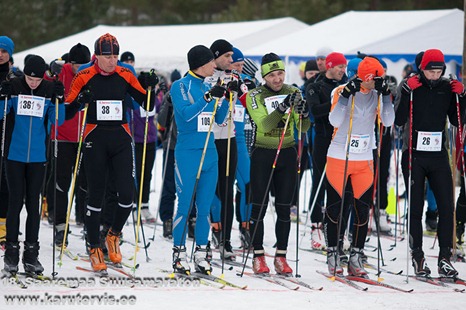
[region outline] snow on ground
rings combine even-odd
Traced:
[[[255,278],[244,275],[241,279],[236,273],[239,267],[224,271],[225,279],[240,285],[248,285],[246,291],[227,287],[222,289],[202,285],[194,287],[180,284],[169,285],[166,279],[167,275],[159,270],[171,268],[171,242],[162,238],[162,226],[156,226],[155,240],[149,240],[153,235],[155,226],[144,227],[146,239],[150,244],[147,250],[149,262],[143,249],[137,252],[137,261],[140,265],[136,272],[136,277],[144,277],[165,279],[164,284],[158,283],[157,287],[138,285],[133,287],[126,277],[112,270],[108,270],[110,275],[116,282],[100,279],[89,273],[76,270],[76,266],[90,268],[90,264],[82,260],[74,261],[64,255],[61,268],[56,265],[57,279],[70,281],[78,276],[81,285],[77,288],[65,287],[57,283],[29,283],[27,290],[2,280],[0,305],[1,309],[30,309],[34,307],[44,308],[50,306],[66,305],[66,309],[82,309],[87,306],[98,307],[102,309],[112,309],[116,306],[143,309],[148,306],[154,309],[174,308],[206,309],[212,307],[220,309],[244,309],[248,308],[269,309],[317,308],[334,309],[342,307],[351,309],[369,307],[373,309],[466,309],[466,293],[455,292],[453,288],[466,288],[462,286],[450,284],[446,287],[438,287],[411,279],[406,283],[406,277],[383,273],[384,282],[405,289],[414,289],[413,293],[403,293],[385,288],[363,285],[369,287],[366,293],[337,282],[332,282],[323,276],[316,273],[316,270],[326,271],[325,256],[316,253],[299,250],[299,272],[302,280],[315,287],[323,287],[323,291],[312,291],[302,287],[295,291]],[[393,248],[394,241],[384,237],[381,241],[385,265],[384,268],[395,272],[407,270],[407,241],[398,241]],[[41,244],[40,259],[45,268],[45,275],[50,276],[52,271],[52,229],[45,221],[41,224],[40,239]],[[151,211],[155,214],[158,201],[161,179],[161,151],[159,151],[152,185],[155,190],[151,195]],[[427,256],[427,261],[433,272],[433,276],[437,276],[435,256],[438,252],[438,245],[432,237],[424,237],[424,250]],[[273,255],[274,233],[274,214],[270,206],[266,218],[265,248],[267,252]],[[79,236],[81,228],[72,223],[69,241],[69,249],[74,253],[85,253],[84,242]],[[296,224],[294,223],[291,230],[288,260],[296,260]],[[303,248],[309,248],[310,232],[302,223],[298,240]],[[121,248],[126,263],[134,264],[128,259],[134,255],[134,247],[126,243]],[[133,225],[129,223],[124,230],[124,237],[134,242]],[[370,263],[377,265],[377,252],[371,252],[372,248],[367,246],[366,251]],[[238,225],[234,223],[233,246],[240,247]],[[466,263],[454,263],[462,277],[466,279]],[[308,199],[303,191],[309,191],[309,178],[305,175],[302,189],[302,199]],[[20,305],[17,299],[13,302],[6,300],[7,296],[15,298],[20,296],[29,299]],[[368,245],[373,246],[377,244],[377,238],[371,235]],[[221,268],[214,266],[213,275],[221,275]],[[273,257],[266,257],[269,267],[273,268]],[[26,213],[23,209],[22,218],[23,232]],[[370,270],[372,279],[376,279],[375,271]],[[296,271],[295,261],[290,261],[292,268]],[[408,269],[411,275],[413,271],[409,262]],[[214,252],[214,258],[218,258],[220,254]],[[191,241],[186,245],[191,249]],[[70,302],[71,298],[75,299],[74,303]],[[36,297],[38,301],[30,301]],[[304,214],[301,221],[305,221]],[[306,235],[302,236],[305,229]]]

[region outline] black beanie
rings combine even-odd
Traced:
[[[314,60],[308,60],[305,65],[305,69],[304,72],[313,71],[319,71],[316,60],[312,59]]]
[[[261,71],[262,77],[264,77],[268,74],[274,71],[281,70],[285,70],[284,64],[280,57],[274,53],[268,53],[263,56],[261,62]]]
[[[39,56],[35,55],[29,57],[25,65],[24,70],[24,74],[28,76],[35,77],[43,78],[45,72],[47,68],[47,66],[43,58]]]
[[[181,75],[179,71],[175,69],[171,74],[170,79],[172,83],[177,80],[180,79],[181,79]]]
[[[94,51],[95,55],[119,55],[119,44],[116,38],[112,35],[108,33],[104,35],[103,35],[96,40],[94,47]]]
[[[231,44],[227,41],[223,39],[219,39],[212,43],[210,49],[214,55],[215,59],[228,52],[233,52],[233,45]]]
[[[195,46],[189,50],[187,55],[189,67],[190,70],[194,70],[208,63],[214,59],[214,55],[213,55],[212,51],[205,46],[201,45],[196,45],[198,46]]]
[[[418,71],[420,70],[421,62],[423,58],[424,54],[424,51],[419,52],[416,56],[415,59],[416,70],[414,71]]]
[[[68,58],[68,62],[72,63],[73,64],[84,64],[90,62],[90,51],[87,46],[83,45],[80,43],[76,44],[78,45],[73,46],[70,50]]]
[[[120,60],[122,62],[128,61],[132,61],[134,62],[135,60],[135,58],[134,54],[128,51],[127,51],[122,54],[121,53]]]

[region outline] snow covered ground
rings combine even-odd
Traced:
[[[34,307],[44,308],[51,306],[65,305],[67,309],[82,309],[90,306],[102,309],[112,309],[116,306],[159,309],[172,308],[204,309],[214,307],[220,309],[244,309],[253,307],[259,309],[290,309],[305,308],[314,309],[363,308],[380,309],[384,308],[403,309],[466,309],[466,293],[454,292],[455,288],[462,289],[466,287],[452,284],[445,287],[440,287],[410,279],[408,284],[405,276],[383,273],[384,282],[405,289],[414,289],[413,293],[404,293],[385,288],[361,284],[369,289],[364,292],[338,282],[332,282],[315,271],[326,271],[325,256],[316,253],[299,250],[299,272],[301,280],[315,287],[323,287],[323,291],[314,291],[301,287],[295,291],[255,278],[245,275],[241,278],[235,274],[239,267],[223,271],[225,279],[240,285],[247,285],[247,289],[243,290],[227,287],[223,289],[202,285],[198,286],[188,286],[166,280],[167,274],[160,271],[171,268],[171,242],[162,239],[162,226],[156,226],[155,240],[148,240],[153,234],[155,226],[145,226],[146,241],[150,241],[147,253],[150,261],[146,261],[146,255],[143,249],[137,252],[137,261],[140,266],[136,272],[136,277],[160,278],[165,281],[157,283],[157,287],[146,285],[133,285],[125,276],[112,270],[108,272],[117,282],[96,278],[93,274],[77,270],[76,266],[90,268],[89,263],[81,260],[74,261],[64,255],[62,267],[56,265],[57,279],[73,283],[73,278],[79,278],[80,284],[77,288],[66,287],[58,283],[28,283],[28,289],[23,289],[2,279],[1,288],[0,309],[30,309]],[[401,271],[405,274],[408,266],[411,275],[413,271],[411,265],[407,266],[407,241],[398,241],[393,248],[394,240],[383,237],[381,241],[385,265],[383,268],[395,272]],[[41,244],[40,259],[45,268],[45,275],[50,276],[52,271],[52,229],[45,221],[41,224],[40,239]],[[303,224],[299,225],[300,233],[297,241],[296,232],[296,224],[292,224],[288,260],[296,259],[296,243],[302,240],[301,247],[309,248],[310,232]],[[158,151],[153,185],[154,191],[151,195],[151,210],[155,215],[161,183],[161,151]],[[266,217],[265,249],[268,253],[274,255],[274,214],[270,207]],[[433,272],[433,276],[437,276],[435,256],[438,252],[438,246],[433,237],[424,237],[424,250],[427,256],[427,261]],[[78,236],[82,228],[72,224],[69,240],[69,249],[74,253],[85,253],[84,241]],[[377,238],[371,235],[366,252],[370,263],[377,265],[377,252],[370,252],[377,243]],[[134,253],[134,247],[125,242],[121,247],[125,263],[134,264],[129,259]],[[133,224],[128,224],[124,231],[124,237],[134,242]],[[238,248],[240,244],[237,224],[234,223],[233,246]],[[466,263],[454,263],[462,277],[466,279]],[[309,178],[305,176],[302,188],[302,200],[309,197],[303,193],[309,190]],[[221,268],[214,266],[213,275],[221,275]],[[268,266],[273,267],[273,257],[267,257]],[[377,279],[374,270],[370,270],[372,279]],[[292,260],[291,265],[296,272],[296,264]],[[220,254],[214,252],[214,258],[218,258]],[[22,296],[21,304],[17,298]],[[22,219],[26,214],[23,209]],[[305,229],[307,234],[302,238]],[[303,223],[306,215],[302,215]],[[187,245],[191,248],[191,240]],[[241,261],[241,257],[237,257],[237,261]]]

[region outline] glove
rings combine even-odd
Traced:
[[[382,77],[375,77],[374,79],[375,85],[375,89],[384,96],[390,95],[391,94],[390,90],[389,85],[386,80]]]
[[[3,81],[0,86],[0,96],[7,97],[11,95],[12,91],[12,89],[11,82],[7,81]]]
[[[239,84],[238,80],[234,80],[230,81],[227,85],[227,88],[229,92],[238,92],[239,90]]]
[[[300,98],[298,98],[298,93],[294,92],[296,93],[288,94],[286,98],[277,106],[277,110],[281,113],[285,113],[285,111],[296,103],[298,103],[298,100],[300,100]]]
[[[224,86],[219,84],[221,83],[218,81],[210,90],[206,92],[204,98],[205,96],[206,101],[210,102],[213,98],[217,98],[218,99],[223,97],[224,95],[225,97],[226,90]]]
[[[63,98],[64,94],[64,86],[62,82],[58,80],[56,81],[54,81],[54,94],[56,98],[61,99]]]
[[[422,85],[421,81],[419,80],[419,76],[417,75],[412,75],[414,76],[410,77],[403,83],[402,88],[402,92],[405,94],[409,95],[409,93],[413,91]]]
[[[91,103],[93,101],[94,97],[92,92],[88,89],[81,91],[77,98],[77,102],[81,105],[81,109],[82,108],[87,104]]]
[[[309,115],[309,111],[308,106],[305,100],[300,100],[300,102],[295,106],[295,110],[298,114],[303,116],[304,117],[308,117]]]
[[[158,84],[159,80],[158,76],[155,74],[154,70],[150,70],[152,71],[148,73],[140,73],[143,75],[144,79],[144,83],[146,86],[146,87],[154,89],[157,84]]]
[[[357,78],[349,81],[344,88],[341,94],[343,97],[348,98],[349,98],[350,95],[353,95],[360,90],[360,86],[362,81],[358,78]]]
[[[60,73],[62,69],[65,62],[64,61],[60,59],[55,59],[57,60],[53,60],[50,64],[50,70],[51,76],[58,76]]]
[[[451,80],[450,83],[451,88],[452,92],[457,94],[460,95],[464,95],[465,89],[464,90],[464,85],[459,81],[455,79],[456,80]]]

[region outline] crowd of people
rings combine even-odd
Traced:
[[[122,262],[120,247],[123,227],[132,213],[133,222],[155,225],[157,220],[150,212],[150,184],[158,146],[163,148],[162,184],[157,216],[163,222],[163,237],[173,242],[172,265],[174,272],[187,274],[191,272],[186,245],[187,237],[194,240],[193,264],[196,272],[211,274],[213,251],[217,250],[223,261],[235,261],[237,253],[232,243],[232,230],[236,218],[242,251],[252,252],[252,269],[255,274],[269,274],[264,237],[264,216],[271,205],[276,213],[273,264],[276,273],[289,276],[294,272],[286,260],[292,220],[299,222],[300,183],[304,170],[309,169],[312,176],[309,203],[302,211],[310,221],[310,249],[327,252],[328,273],[341,275],[346,264],[350,275],[366,278],[364,247],[368,233],[391,234],[392,229],[386,212],[388,172],[395,134],[402,134],[402,168],[408,204],[409,244],[416,276],[429,276],[431,272],[422,249],[424,200],[427,180],[437,207],[427,212],[430,230],[434,220],[439,242],[438,271],[440,276],[457,278],[458,274],[451,262],[453,249],[462,244],[466,219],[466,200],[463,177],[455,212],[452,171],[447,143],[447,121],[457,129],[458,169],[463,174],[464,137],[462,133],[466,103],[464,86],[457,78],[444,76],[446,67],[443,53],[436,48],[420,52],[400,83],[386,74],[387,64],[376,57],[359,53],[352,59],[328,48],[320,48],[315,57],[301,64],[303,85],[285,84],[287,69],[284,60],[273,52],[263,55],[259,63],[244,56],[240,48],[221,38],[209,46],[195,45],[187,53],[188,71],[182,74],[176,69],[171,73],[169,86],[163,75],[154,71],[136,73],[134,55],[130,52],[121,53],[117,38],[107,33],[96,39],[92,56],[88,47],[78,43],[66,54],[47,65],[40,55],[28,55],[22,73],[10,69],[15,44],[8,36],[0,36],[0,109],[2,130],[0,172],[0,241],[4,252],[4,271],[17,274],[21,247],[19,241],[20,213],[24,203],[27,213],[22,262],[26,273],[40,274],[45,270],[39,260],[39,227],[43,208],[54,231],[54,246],[62,250],[67,247],[71,206],[75,196],[75,222],[84,226],[86,249],[94,272],[106,271],[108,262],[117,265]]]

